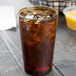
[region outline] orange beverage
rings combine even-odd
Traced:
[[[72,11],[67,11],[66,14],[68,14],[64,17],[66,17],[67,25],[69,28],[76,31],[76,10],[70,10]]]
[[[22,48],[23,54],[24,64],[24,68],[26,72],[32,75],[36,75],[35,76],[39,75],[43,75],[48,73],[52,68],[53,55],[54,49],[55,38],[56,32],[56,28],[58,16],[58,12],[55,10],[51,8],[40,6],[38,7],[32,7],[24,8],[19,11],[19,16],[20,30],[21,34]]]
[[[68,28],[70,28],[72,30],[76,31],[76,6],[70,6],[66,8],[63,10],[64,16],[65,14],[66,21]]]

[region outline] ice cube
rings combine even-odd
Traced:
[[[38,24],[43,20],[39,19],[34,23],[36,24]]]
[[[29,19],[33,19],[34,15],[26,15],[25,19],[26,18]]]
[[[25,19],[22,21],[27,22],[32,21],[29,19]]]
[[[50,18],[49,14],[47,17],[48,18]]]

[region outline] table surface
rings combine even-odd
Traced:
[[[59,18],[59,22],[56,34],[56,38],[55,47],[54,56],[53,65],[54,63],[52,71],[47,75],[45,76],[76,76],[76,51],[75,53],[76,49],[76,32],[74,31],[72,31],[66,27],[66,24],[64,16],[60,16]],[[0,31],[0,76],[30,76],[28,75],[24,72],[23,64],[22,53],[21,48],[21,44],[20,37],[19,28],[12,28],[12,29],[5,31]],[[11,5],[15,6],[15,9],[16,13],[23,7],[28,7],[29,5],[32,6],[31,2],[30,4],[28,0],[1,0],[0,3],[0,5]]]

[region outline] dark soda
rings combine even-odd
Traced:
[[[57,15],[57,11],[51,8],[46,7],[42,6],[38,7],[34,7],[24,8],[19,11],[19,15],[20,31],[21,35],[22,47],[23,54],[24,66],[25,71],[30,74],[33,75],[37,76],[38,75],[44,75],[48,73],[52,68],[53,55],[54,51],[55,36],[56,34],[56,28],[58,16]]]

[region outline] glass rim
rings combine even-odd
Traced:
[[[35,19],[25,18],[25,17],[20,15],[19,12],[24,9],[27,8],[38,7],[38,6],[35,6],[25,7],[19,10],[18,15],[20,17],[25,19],[36,20],[47,20],[52,19],[58,16],[59,13],[58,12],[55,8],[42,5],[39,5],[41,6],[53,9],[55,12],[56,10],[56,15],[53,15],[55,16],[48,18],[50,19]]]

